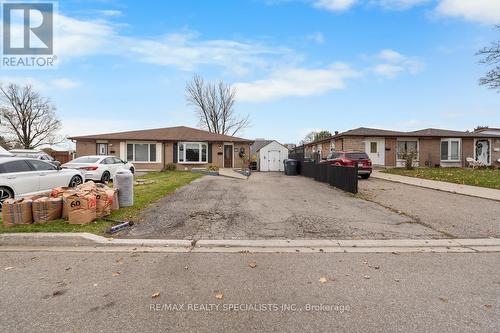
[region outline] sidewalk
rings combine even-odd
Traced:
[[[500,201],[500,190],[498,190],[476,186],[464,185],[446,182],[431,180],[404,176],[389,174],[374,170],[371,176],[374,178],[417,186],[427,188],[448,192],[493,200]]]

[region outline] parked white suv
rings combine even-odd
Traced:
[[[136,171],[133,164],[122,160],[114,156],[100,155],[92,155],[90,156],[82,156],[62,165],[62,168],[69,168],[81,170],[84,173],[86,180],[92,180],[105,183],[113,179],[117,171],[124,169],[130,170],[133,174]]]
[[[12,198],[19,198],[45,192],[57,187],[67,186],[74,187],[84,182],[85,178],[79,170],[63,169],[57,167],[50,163],[36,159],[17,157],[0,157],[0,205],[5,199]]]

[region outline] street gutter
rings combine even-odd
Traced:
[[[463,253],[500,252],[500,238],[472,239],[424,239],[358,240],[286,240],[274,239],[252,240],[176,240],[154,239],[120,239],[108,238],[88,233],[6,233],[0,235],[0,251],[39,251],[62,252],[172,252],[217,253],[294,253],[320,253],[324,252],[359,253]]]

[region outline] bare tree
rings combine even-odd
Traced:
[[[199,118],[199,125],[210,132],[229,135],[234,135],[244,128],[248,127],[250,123],[248,116],[241,116],[237,114],[234,108],[234,104],[236,100],[236,90],[228,84],[222,81],[216,83],[205,83],[203,79],[196,74],[186,87],[186,98],[189,104],[195,107],[195,111]]]
[[[332,135],[329,131],[325,130],[320,130],[322,131],[313,131],[307,134],[300,142],[301,145],[305,144],[310,143],[331,137]]]
[[[57,137],[57,133],[61,127],[61,123],[56,117],[55,108],[49,99],[43,97],[29,85],[21,87],[15,84],[10,84],[6,86],[0,85],[0,125],[2,132],[11,137],[14,142],[26,149],[32,149],[44,144],[51,144],[62,141]]]
[[[479,83],[491,89],[494,89],[500,91],[500,40],[494,42],[489,46],[484,48],[479,51],[475,54],[483,57],[480,61],[480,63],[488,65],[497,65],[489,71],[480,79]],[[500,25],[496,25],[497,28],[500,32]]]
[[[302,145],[314,142],[315,140],[315,138],[318,133],[319,132],[313,131],[306,134],[306,135],[301,141],[300,139],[300,144]]]

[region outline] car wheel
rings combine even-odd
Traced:
[[[0,212],[1,210],[1,206],[4,200],[12,198],[14,198],[14,194],[13,193],[9,188],[5,187],[0,187]]]
[[[83,183],[83,181],[82,177],[78,176],[73,176],[70,181],[69,186],[70,187],[76,187],[81,184]]]
[[[102,176],[101,178],[101,182],[104,183],[105,183],[109,182],[110,178],[110,173],[107,171],[105,171]]]
[[[368,179],[370,176],[370,174],[362,174],[364,175],[360,175],[362,179]]]
[[[129,169],[132,174],[136,173],[135,172],[135,169],[132,167]]]

